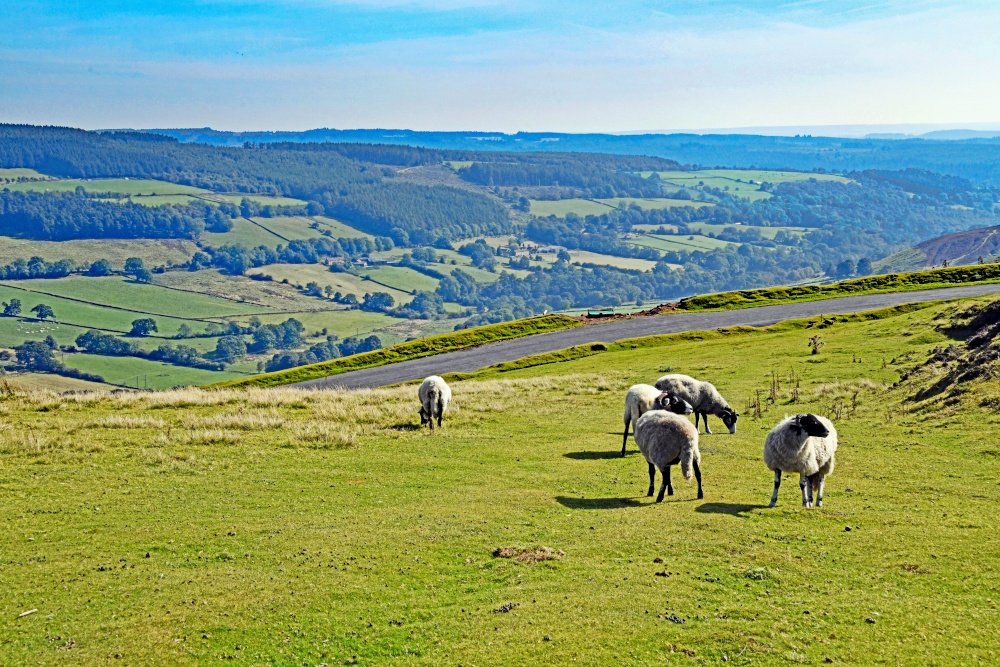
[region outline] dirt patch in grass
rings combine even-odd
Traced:
[[[505,546],[494,549],[493,554],[494,557],[509,559],[514,559],[520,562],[530,563],[561,559],[566,555],[563,551],[541,546],[528,548],[524,548],[513,546]]]

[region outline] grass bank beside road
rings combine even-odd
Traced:
[[[824,285],[766,288],[701,295],[682,299],[678,304],[678,310],[689,312],[738,309],[848,296],[856,296],[886,292],[898,292],[1000,282],[1000,264],[984,264],[916,272],[876,275]]]
[[[583,324],[564,315],[545,315],[536,317],[467,329],[420,339],[383,349],[296,368],[264,374],[241,380],[212,385],[217,388],[250,387],[270,387],[317,379],[356,370],[389,364],[471,347],[497,341],[580,326]]]

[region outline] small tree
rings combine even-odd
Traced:
[[[37,341],[26,341],[20,346],[15,347],[17,362],[28,370],[43,371],[50,371],[60,366],[53,356],[53,349],[43,342]]]
[[[228,363],[246,355],[247,351],[247,347],[245,342],[242,337],[232,336],[223,336],[218,341],[215,354],[219,359]]]
[[[153,277],[152,273],[144,268],[138,270],[134,273],[134,277],[137,282],[144,283],[153,283]]]
[[[113,270],[110,263],[107,259],[99,259],[92,264],[87,271],[88,275],[97,277],[100,276],[107,276],[112,274]]]
[[[872,262],[867,258],[863,258],[858,261],[857,268],[857,274],[860,276],[864,276],[871,275],[873,271]]]
[[[178,328],[175,338],[182,339],[191,338],[193,334],[193,331],[191,327],[185,323],[182,323]]]
[[[131,257],[126,260],[124,268],[124,272],[128,275],[136,275],[137,272],[146,270],[143,259],[136,257]]]
[[[366,294],[364,301],[361,306],[362,310],[374,312],[383,312],[392,308],[394,304],[394,299],[390,294],[382,292],[376,292],[372,294]]]
[[[132,323],[132,327],[128,335],[137,337],[142,336],[147,336],[154,332],[158,332],[158,328],[155,320],[151,318],[136,319]]]
[[[22,302],[18,298],[13,298],[8,302],[3,302],[3,316],[8,317],[16,317],[20,315],[22,306]]]
[[[821,339],[821,336],[817,334],[810,338],[808,344],[812,351],[812,354],[818,354],[820,350],[825,344]]]
[[[47,335],[43,342],[51,349],[54,350],[58,350],[58,344],[52,335]]]
[[[55,316],[53,309],[49,306],[45,304],[39,304],[32,308],[30,312],[34,313],[38,319],[43,320],[50,318],[54,318]]]

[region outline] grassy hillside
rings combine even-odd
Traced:
[[[355,392],[252,390],[71,397],[1,392],[2,513],[8,518],[0,580],[0,633],[7,662],[103,662],[120,655],[122,664],[206,664],[230,658],[237,664],[739,664],[967,664],[990,661],[1000,650],[995,606],[1000,574],[993,530],[1000,466],[993,429],[1000,390],[997,380],[977,379],[956,394],[915,400],[928,378],[918,373],[895,385],[946,338],[937,325],[953,317],[955,306],[935,305],[856,317],[634,341],[572,360],[500,372],[453,384],[455,398],[440,434],[417,430],[415,387]],[[736,435],[701,436],[705,500],[675,472],[676,494],[657,506],[645,497],[647,467],[630,442],[628,457],[619,458],[622,396],[631,382],[656,380],[665,365],[710,379],[743,414]],[[766,509],[772,477],[759,458],[764,434],[782,415],[803,410],[832,415],[841,434],[837,468],[828,481],[825,508],[801,510],[795,478],[786,479],[777,509]],[[819,332],[827,343],[819,355],[810,355],[805,339]],[[745,404],[760,395],[759,419]],[[769,403],[772,370],[780,385]]]
[[[709,294],[682,299],[677,306],[682,310],[695,311],[743,308],[884,292],[897,292],[955,286],[961,284],[969,285],[996,282],[1000,281],[1000,264],[986,264],[964,267],[957,267],[918,272],[877,275],[843,281],[825,285],[806,285],[791,287],[780,287]]]

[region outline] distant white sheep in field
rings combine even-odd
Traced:
[[[442,417],[451,399],[451,389],[442,377],[436,375],[427,377],[419,387],[418,394],[421,404],[420,414],[421,426],[429,423],[430,431],[434,431],[434,420],[436,419],[439,428],[442,424]]]
[[[669,374],[661,377],[656,383],[656,388],[676,396],[690,403],[696,416],[695,423],[696,429],[700,416],[704,424],[706,434],[712,434],[707,421],[707,416],[711,414],[721,418],[731,434],[735,434],[737,421],[739,416],[737,412],[731,408],[715,387],[709,382],[697,380],[689,376],[680,374]]]
[[[698,483],[698,499],[703,498],[702,480],[700,468],[700,453],[698,447],[698,430],[687,418],[664,410],[651,410],[642,415],[635,424],[635,439],[648,464],[650,483],[647,495],[653,496],[656,470],[658,467],[664,477],[656,502],[662,502],[665,490],[669,495],[674,495],[670,475],[670,466],[679,463],[684,477],[690,481],[693,471]]]
[[[641,416],[648,411],[654,409],[666,410],[678,414],[690,414],[693,410],[691,405],[685,401],[660,390],[650,385],[642,384],[636,384],[629,388],[625,398],[623,445],[621,455],[625,457],[629,429],[630,425],[636,423]]]
[[[814,490],[816,494],[816,506],[821,508],[825,477],[833,472],[838,441],[837,432],[830,420],[814,414],[799,414],[792,417],[787,417],[771,430],[766,437],[763,456],[766,466],[774,472],[774,486],[769,508],[776,505],[782,472],[799,472],[803,506],[812,507]]]

